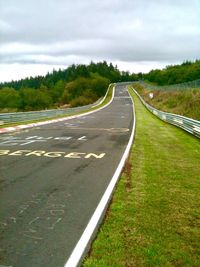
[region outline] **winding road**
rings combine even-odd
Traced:
[[[132,101],[125,85],[116,85],[114,97],[111,104],[99,111],[74,119],[63,121],[8,134],[0,134],[0,266],[25,267],[64,267],[86,227],[114,174],[130,139],[134,121]]]

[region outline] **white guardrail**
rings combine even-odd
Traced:
[[[181,128],[193,135],[199,138],[200,138],[200,121],[195,120],[190,118],[175,114],[164,112],[156,109],[144,101],[144,100],[132,86],[133,91],[137,94],[137,95],[146,108],[156,116],[162,120]]]

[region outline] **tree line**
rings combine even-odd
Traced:
[[[67,106],[75,107],[76,106],[90,104],[105,94],[109,83],[129,81],[145,80],[160,85],[167,85],[180,83],[200,79],[200,59],[194,62],[187,61],[180,65],[167,66],[167,67],[161,70],[153,70],[146,74],[140,73],[137,74],[121,71],[111,63],[109,64],[105,61],[97,63],[92,62],[88,65],[78,64],[80,65],[72,65],[64,70],[55,70],[51,73],[47,73],[47,75],[43,76],[32,77],[15,81],[0,83],[0,112],[37,110]]]
[[[161,70],[155,69],[157,70],[153,70],[146,74],[143,74],[143,79],[156,84],[159,85],[169,85],[187,82],[195,80],[200,79],[200,60],[196,60],[195,62],[187,61],[183,63],[180,65],[176,65],[168,66],[165,68]]]
[[[112,63],[109,64],[105,61],[97,63],[92,62],[88,65],[81,64],[77,65],[74,64],[64,70],[55,70],[51,73],[47,73],[47,75],[43,76],[32,77],[19,80],[20,81],[15,81],[0,83],[0,89],[4,87],[10,87],[18,90],[22,88],[32,88],[37,89],[42,86],[46,86],[48,88],[52,88],[57,82],[61,80],[65,82],[71,82],[79,77],[90,78],[91,73],[97,73],[101,76],[109,79],[111,83],[116,82],[123,81],[138,80],[138,74],[130,74],[127,70],[127,72],[123,71],[119,71],[118,67],[113,65]]]
[[[73,107],[76,106],[90,104],[105,94],[109,84],[113,82],[137,80],[138,76],[134,74],[130,74],[129,72],[120,72],[116,65],[115,68],[111,63],[109,64],[105,61],[97,63],[92,62],[88,65],[73,65],[64,70],[55,70],[51,73],[49,73],[45,76],[29,77],[31,78],[22,79],[18,81],[5,82],[0,84],[0,108],[1,112],[16,111],[23,111],[38,110],[59,107],[65,105]]]

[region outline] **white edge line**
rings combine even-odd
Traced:
[[[101,218],[101,217],[106,209],[116,184],[119,178],[124,166],[125,162],[128,157],[134,137],[136,121],[134,103],[132,98],[130,95],[133,105],[133,126],[131,135],[128,143],[124,153],[114,174],[105,192],[98,205],[89,222],[71,254],[64,267],[77,267],[80,262],[91,240],[93,234],[96,229]]]
[[[88,115],[96,112],[101,110],[105,108],[112,103],[114,96],[115,89],[115,85],[114,85],[112,94],[112,98],[111,99],[107,104],[102,107],[98,108],[95,110],[94,110],[79,114],[66,117],[55,119],[49,120],[42,122],[33,123],[25,125],[20,125],[12,127],[2,128],[0,128],[0,134],[2,133],[13,132],[21,129],[25,129],[32,128],[38,126],[54,123],[61,121],[69,120],[72,119]],[[101,105],[102,103],[105,99],[109,91],[110,86],[114,84],[110,84],[107,91],[106,96],[105,94],[104,99],[97,105]],[[94,107],[95,106],[91,107],[94,108]]]

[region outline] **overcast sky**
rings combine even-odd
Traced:
[[[43,74],[54,69],[65,68],[72,64],[95,62],[105,60],[113,62],[122,70],[129,70],[136,73],[140,71],[146,72],[154,68],[160,68],[170,64],[180,63],[186,60],[194,60],[200,57],[200,0],[0,0],[0,81],[19,79],[26,76]]]

